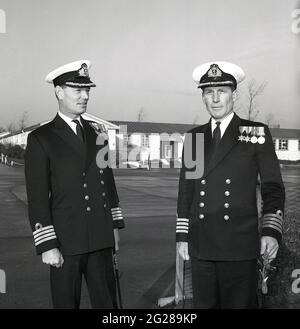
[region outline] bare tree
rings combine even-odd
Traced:
[[[145,120],[146,114],[146,110],[142,107],[141,107],[138,113],[137,118],[138,122],[141,122]]]
[[[26,128],[28,117],[28,113],[29,112],[25,111],[23,112],[18,124],[18,128],[21,130],[24,130],[22,129]]]
[[[6,128],[7,131],[11,133],[12,133],[18,130],[13,122],[11,122]]]
[[[265,118],[265,123],[271,128],[280,128],[280,124],[278,122],[275,118],[274,114],[272,113],[268,113]]]
[[[0,126],[0,133],[5,132],[6,132],[6,129]]]
[[[234,103],[234,110],[235,112],[239,112],[240,111],[242,107],[241,102],[242,104],[241,99],[241,94],[240,90],[236,90],[235,93],[236,91],[236,97]]]
[[[266,83],[265,81],[260,83],[253,79],[248,83],[247,88],[247,95],[248,103],[246,108],[247,118],[249,120],[255,120],[255,119],[258,115],[260,111],[258,107],[258,104],[257,99],[264,91],[267,85],[267,81]]]
[[[6,129],[3,130],[8,132],[13,133],[19,130],[22,130],[27,127],[28,113],[27,111],[24,111],[21,116],[17,124],[13,122],[7,125]]]

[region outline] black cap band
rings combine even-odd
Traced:
[[[77,88],[84,87],[95,87],[96,85],[91,81],[89,76],[88,73],[87,66],[83,63],[81,67],[79,70],[75,71],[65,72],[67,73],[62,74],[54,79],[53,82],[54,86],[65,85],[71,87],[79,87]]]
[[[237,86],[237,82],[235,78],[230,74],[222,71],[217,64],[212,64],[207,72],[201,77],[198,88],[202,88],[202,89],[209,86],[230,86],[234,88],[235,90]]]

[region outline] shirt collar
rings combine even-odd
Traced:
[[[73,121],[74,120],[78,120],[80,123],[82,127],[82,122],[80,118],[80,116],[78,116],[73,119],[69,117],[62,113],[63,112],[58,111],[58,114],[69,126],[75,124]]]
[[[216,126],[216,122],[219,121],[221,122],[220,126],[221,134],[221,138],[225,132],[226,129],[230,123],[234,115],[234,112],[231,112],[231,113],[221,120],[217,120],[212,117],[211,120],[211,124],[212,134]]]

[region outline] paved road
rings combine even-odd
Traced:
[[[282,169],[282,173],[286,191],[286,201],[285,203],[286,211],[295,213],[300,214],[300,167],[291,167],[287,166]]]
[[[171,285],[175,274],[175,225],[178,170],[154,170],[150,172],[143,170],[115,170],[116,181],[127,224],[126,229],[121,232],[121,249],[118,256],[124,304],[124,308],[154,308],[157,300],[161,295],[174,293],[174,287]],[[48,269],[46,265],[41,264],[40,257],[35,256],[31,232],[29,228],[26,205],[25,206],[26,196],[24,188],[24,176],[22,168],[11,168],[0,165],[0,269],[6,270],[7,278],[7,294],[0,294],[0,308],[51,308],[49,290]],[[287,210],[300,214],[300,193],[299,189],[300,177],[300,169],[285,168],[282,170],[287,193]],[[89,301],[86,289],[84,285],[82,300],[82,308],[89,308]]]
[[[143,170],[138,172],[129,170],[123,170],[116,173],[116,180],[126,219],[126,229],[121,231],[121,249],[118,255],[119,269],[121,273],[121,283],[123,294],[124,308],[153,308],[159,298],[174,279],[175,273],[175,229],[177,174],[173,172],[173,177],[160,178],[147,176],[157,176],[157,173],[149,173]],[[35,256],[32,237],[28,222],[26,204],[19,199],[26,200],[23,169],[0,166],[0,269],[5,270],[7,278],[7,294],[0,294],[0,308],[51,308],[49,286],[48,269],[46,265],[41,264],[40,257]],[[84,284],[82,299],[82,308],[89,308],[89,301],[86,288]],[[174,288],[169,292],[174,293]]]

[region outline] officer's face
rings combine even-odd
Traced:
[[[61,107],[60,105],[60,110],[65,114],[71,117],[75,117],[85,112],[86,110],[89,97],[90,88],[89,87],[85,88],[81,88],[63,87],[65,88],[61,88],[61,91],[59,96]]]
[[[233,111],[233,106],[236,95],[236,92],[232,90],[229,86],[221,86],[219,87],[206,87],[203,92],[202,98],[207,110],[212,117],[218,120],[220,120],[224,118]]]

